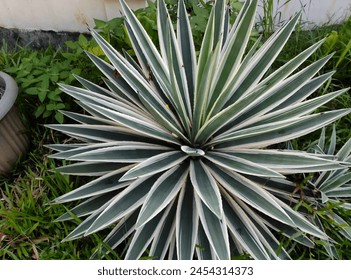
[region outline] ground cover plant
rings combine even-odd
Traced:
[[[56,163],[47,157],[47,152],[43,145],[46,142],[52,140],[52,134],[47,130],[39,126],[31,128],[31,134],[32,148],[26,157],[21,159],[10,175],[0,178],[0,259],[86,259],[90,257],[92,253],[92,248],[96,247],[102,243],[98,236],[85,240],[81,240],[75,243],[67,244],[61,243],[59,239],[64,238],[68,233],[74,229],[74,224],[64,224],[52,223],[52,221],[64,213],[66,209],[59,207],[54,207],[47,205],[51,200],[58,195],[71,190],[75,183],[72,179],[53,171]],[[90,244],[91,248],[87,248],[85,244]]]
[[[318,242],[318,245],[324,249],[310,250],[309,257],[305,256],[306,252],[302,253],[297,253],[298,258],[323,259],[326,257],[330,259],[349,259],[350,256],[346,250],[341,250],[342,246],[348,247],[351,238],[350,223],[351,206],[350,202],[350,180],[351,176],[348,166],[343,169],[303,174],[299,180],[294,180],[297,184],[295,191],[300,193],[300,199],[297,206],[310,214],[317,226],[325,232],[327,232],[331,239],[323,242]],[[326,128],[323,128],[319,139],[307,149],[311,152],[326,155],[333,155],[336,159],[349,162],[351,158],[351,138],[339,148],[336,148],[337,144],[337,136],[335,124],[332,129],[330,137],[326,136]],[[312,199],[304,192],[309,192],[312,190],[320,193],[320,197]],[[293,149],[292,144],[289,148]]]
[[[21,158],[9,175],[0,178],[0,259],[88,259],[91,255],[94,247],[101,245],[102,241],[96,234],[95,237],[69,244],[65,244],[60,242],[68,233],[74,229],[74,225],[52,223],[52,221],[64,213],[66,209],[59,207],[54,207],[47,205],[50,201],[62,193],[70,191],[77,184],[76,180],[53,171],[56,163],[47,157],[48,152],[43,143],[62,140],[63,138],[52,133],[42,125],[47,122],[62,121],[58,108],[71,108],[76,105],[57,90],[55,80],[63,82],[74,82],[71,70],[84,76],[86,75],[93,79],[95,69],[84,64],[84,60],[79,55],[83,52],[83,48],[90,49],[94,45],[83,39],[83,34],[77,42],[68,42],[68,47],[58,50],[51,48],[43,50],[32,50],[25,46],[19,46],[15,49],[9,49],[4,42],[0,51],[0,70],[10,74],[16,79],[20,90],[17,105],[27,129],[27,133],[31,142],[28,154]],[[43,92],[47,93],[44,99],[38,97]],[[85,247],[86,244],[90,244],[92,248]],[[113,254],[114,259],[119,257]],[[45,110],[41,111],[43,105]]]
[[[78,140],[63,144],[50,145],[56,152],[52,158],[71,162],[57,169],[62,173],[97,177],[80,187],[55,199],[53,203],[64,203],[79,200],[79,204],[57,220],[62,221],[73,219],[72,214],[85,220],[64,240],[75,240],[108,228],[110,232],[104,241],[110,248],[129,243],[122,255],[127,259],[137,259],[141,257],[180,259],[227,259],[244,252],[256,259],[270,259],[289,258],[289,254],[277,239],[281,234],[308,247],[312,247],[315,240],[329,241],[326,233],[303,207],[298,207],[301,196],[291,175],[347,170],[349,163],[347,158],[335,158],[326,154],[287,149],[277,149],[277,145],[317,130],[349,114],[349,109],[314,112],[318,108],[348,91],[344,89],[307,99],[332,76],[333,72],[315,76],[332,56],[327,56],[298,69],[324,42],[320,40],[274,71],[267,72],[293,31],[299,19],[298,14],[261,45],[259,39],[251,48],[246,49],[254,23],[257,1],[246,1],[235,22],[231,26],[224,1],[216,1],[210,15],[198,57],[195,50],[189,21],[184,2],[179,2],[176,33],[164,2],[158,1],[157,12],[159,51],[126,3],[121,1],[122,10],[126,20],[126,27],[137,58],[137,63],[128,53],[120,54],[93,29],[92,34],[110,63],[88,52],[89,57],[105,76],[106,88],[77,76],[84,88],[60,84],[62,90],[76,99],[89,114],[63,112],[66,116],[79,123],[48,126]],[[303,194],[311,201],[325,201],[319,189],[311,189]],[[335,186],[335,191],[344,188],[343,184]]]
[[[86,57],[81,58],[81,54],[86,50],[98,52],[99,50],[94,49],[95,45],[81,34],[76,42],[70,41],[66,41],[66,46],[58,51],[50,47],[45,50],[29,50],[28,48],[19,46],[10,55],[6,43],[4,43],[1,51],[2,55],[2,60],[0,64],[2,70],[13,76],[19,86],[20,91],[21,105],[26,104],[22,111],[27,111],[29,107],[32,114],[31,118],[42,123],[55,121],[63,123],[63,116],[59,110],[64,109],[68,110],[74,108],[74,103],[67,99],[67,96],[57,87],[57,83],[62,83],[75,84],[74,74],[80,74],[89,75],[90,79],[97,82],[95,71]]]

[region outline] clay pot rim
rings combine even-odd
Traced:
[[[16,99],[18,95],[18,88],[17,84],[13,78],[7,74],[3,72],[0,71],[0,82],[1,86],[5,87],[5,91],[4,92],[0,98],[0,121],[2,120],[11,109],[15,103]]]

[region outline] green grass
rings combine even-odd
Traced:
[[[343,88],[347,88],[351,87],[351,69],[350,65],[351,59],[351,52],[347,47],[347,43],[351,38],[349,33],[347,37],[343,30],[351,24],[351,17],[344,25],[334,26],[325,25],[310,31],[303,31],[299,30],[293,34],[286,47],[277,59],[277,66],[281,65],[290,58],[296,55],[307,48],[312,44],[324,38],[328,38],[319,50],[310,57],[308,64],[328,54],[334,52],[333,56],[319,74],[327,73],[334,70],[336,72],[330,81],[314,93],[314,96],[322,95],[328,92],[336,91]],[[342,229],[351,230],[350,226],[351,222],[351,212],[335,205],[328,203],[325,208],[315,213],[311,207],[310,212],[319,217],[320,220],[327,233],[335,243],[333,243],[335,248],[334,252],[338,259],[351,259],[351,242],[341,233]],[[289,240],[283,240],[284,247],[289,249],[293,259],[312,259],[317,260],[330,259],[330,257],[326,252],[324,241],[315,240],[316,244],[314,248],[307,248]],[[337,150],[347,141],[351,138],[351,116],[349,115],[341,119],[336,122],[337,136]],[[293,141],[293,147],[305,150],[319,139],[320,130]],[[342,95],[326,105],[323,109],[333,109],[350,108],[351,104],[350,91],[349,93]],[[327,214],[332,209],[349,224],[341,227],[331,218]],[[339,34],[338,40],[330,46],[330,40],[335,34]],[[331,134],[332,126],[327,128],[327,142]]]
[[[344,42],[338,41],[331,49],[327,48],[328,39],[320,48],[320,49],[309,58],[306,63],[309,64],[331,53],[335,53],[330,60],[322,69],[319,74],[320,75],[332,71],[336,71],[332,78],[324,85],[313,94],[313,97],[344,88],[348,88],[351,87],[351,67],[347,67],[351,61],[351,50],[343,57],[342,62],[338,64],[340,57],[343,53],[345,46]],[[335,32],[341,33],[344,27],[341,25],[337,25],[331,26],[326,25],[310,30],[303,30],[297,29],[290,38],[285,47],[272,67],[277,68],[281,66],[286,62],[313,44],[323,39],[328,37]],[[351,116],[346,116],[337,122],[338,142],[341,145],[351,138]],[[329,109],[351,108],[351,101],[350,94],[343,94],[320,109],[324,110]],[[299,147],[303,149],[307,147],[319,137],[319,131],[317,131],[301,138],[294,140],[295,148]],[[344,24],[346,25],[351,24],[351,18]],[[351,39],[351,33],[350,36],[345,39]]]
[[[318,216],[326,232],[331,239],[329,243],[334,245],[334,249],[333,249],[336,259],[345,260],[351,260],[351,241],[346,238],[343,234],[342,230],[346,230],[351,231],[351,229],[349,225],[351,222],[351,210],[347,210],[343,209],[339,206],[328,203],[324,209],[320,209],[320,210],[314,214]],[[298,260],[327,260],[331,257],[328,255],[324,246],[327,245],[327,241],[318,240],[314,240],[315,244],[315,248],[308,248],[290,240],[284,239],[282,241],[283,247],[287,249],[293,259]],[[336,223],[332,218],[328,216],[329,210],[333,210],[335,212],[345,220],[349,224],[342,225]]]
[[[28,155],[19,162],[9,177],[0,177],[0,259],[89,259],[94,251],[102,244],[102,240],[96,235],[71,242],[60,242],[77,226],[78,222],[54,222],[55,219],[66,212],[66,208],[61,205],[51,205],[50,201],[59,196],[70,191],[74,186],[76,182],[74,178],[70,178],[54,171],[56,163],[46,155],[47,149],[41,144],[52,142],[51,136],[45,128],[39,126],[33,140],[35,148],[30,151]],[[111,258],[119,258],[112,254]]]
[[[51,205],[50,202],[55,198],[72,190],[78,183],[76,178],[66,176],[54,171],[56,164],[54,160],[48,157],[49,149],[45,148],[45,144],[56,143],[67,140],[42,125],[46,123],[55,122],[54,118],[35,118],[35,110],[41,102],[21,89],[22,79],[28,78],[25,74],[14,73],[13,75],[20,87],[19,97],[17,100],[17,104],[31,142],[28,154],[19,160],[12,171],[5,177],[0,176],[0,259],[89,259],[97,247],[104,245],[98,235],[77,240],[73,242],[61,242],[77,225],[78,221],[58,222],[53,221],[66,212],[67,208],[61,205]],[[19,47],[15,50],[8,50],[5,43],[0,51],[0,69],[5,72],[16,67],[20,69],[24,66],[23,62],[34,56],[39,59],[49,56],[59,64],[64,64],[69,51],[74,58],[70,57],[69,62],[74,66],[80,67],[83,76],[97,76],[98,72],[93,66],[85,67],[80,60],[82,50],[78,50],[79,42],[70,44],[76,49],[55,51],[51,49],[39,51],[29,49],[25,47]],[[74,100],[68,100],[67,106],[74,106]],[[119,258],[117,254],[110,253],[111,258]],[[51,71],[48,67],[47,71]]]

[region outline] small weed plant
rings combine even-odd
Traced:
[[[34,117],[38,121],[45,122],[55,119],[56,122],[63,123],[63,114],[58,110],[69,109],[75,105],[68,100],[61,90],[56,86],[59,82],[71,84],[75,81],[74,75],[82,74],[82,69],[84,69],[84,73],[93,80],[96,75],[97,71],[91,67],[89,68],[90,64],[87,59],[81,59],[82,53],[86,49],[98,55],[100,48],[94,48],[94,43],[88,40],[81,34],[77,42],[67,41],[67,49],[58,51],[49,48],[44,51],[32,51],[23,47],[18,47],[18,50],[11,51],[6,48],[6,44],[2,47],[0,64],[3,71],[13,76],[19,86],[21,92],[19,98],[22,98],[22,104],[26,103],[24,111],[28,111],[28,106],[33,115],[28,118]]]

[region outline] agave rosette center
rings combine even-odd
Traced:
[[[86,184],[56,199],[56,203],[85,199],[71,210],[77,217],[87,217],[66,239],[71,240],[108,228],[113,229],[104,241],[113,249],[130,238],[125,259],[138,259],[147,251],[150,256],[161,259],[230,259],[232,254],[246,252],[256,259],[289,258],[286,250],[282,250],[274,232],[280,232],[308,246],[312,246],[311,236],[327,239],[326,235],[305,216],[290,207],[295,185],[285,177],[289,174],[341,169],[340,162],[319,154],[297,151],[270,149],[275,145],[312,132],[350,113],[348,109],[314,113],[316,109],[346,91],[342,90],[309,99],[313,92],[331,77],[332,73],[314,77],[330,57],[323,58],[301,69],[301,65],[323,42],[316,43],[272,73],[266,74],[300,19],[298,14],[262,44],[259,39],[248,49],[257,7],[257,0],[246,1],[232,26],[229,22],[229,13],[224,1],[215,1],[198,56],[195,50],[191,29],[184,2],[179,0],[178,18],[175,32],[163,0],[158,2],[158,31],[159,47],[155,45],[126,3],[121,0],[121,6],[130,40],[136,56],[132,58],[128,53],[120,54],[93,29],[91,33],[111,63],[89,53],[91,59],[104,75],[105,87],[94,84],[80,77],[76,77],[84,88],[61,85],[62,90],[76,99],[87,114],[62,112],[78,123],[48,126],[80,140],[77,144],[50,145],[57,152],[52,157],[76,162],[57,168],[63,173],[98,177]],[[73,219],[68,213],[57,220]]]

